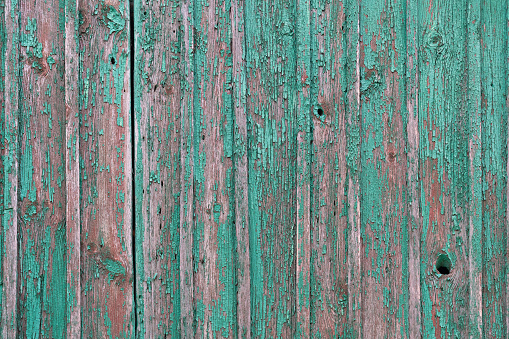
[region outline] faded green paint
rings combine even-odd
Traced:
[[[0,234],[0,336],[40,338],[106,337],[111,338],[205,337],[280,338],[438,337],[507,338],[507,192],[508,4],[500,0],[385,1],[365,0],[229,0],[37,1],[29,3],[9,0],[0,2],[0,181],[2,224]]]

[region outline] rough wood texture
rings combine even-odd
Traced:
[[[66,133],[65,86],[65,66],[64,31],[57,26],[63,21],[64,13],[58,1],[34,1],[20,3],[20,38],[21,74],[19,93],[20,111],[18,117],[19,131],[18,146],[20,147],[18,205],[18,238],[19,242],[18,263],[18,331],[27,337],[64,338],[66,331],[66,224],[65,137]]]
[[[38,0],[30,1],[0,0],[0,323],[1,338],[211,338],[222,337],[247,338],[506,338],[509,334],[507,267],[508,155],[508,2],[495,0],[419,0],[391,1],[361,0],[160,0]]]
[[[422,227],[422,218],[420,206],[421,191],[419,173],[420,164],[419,157],[419,131],[418,106],[419,84],[418,59],[418,0],[408,0],[406,13],[407,17],[406,24],[406,107],[407,121],[406,125],[407,151],[407,208],[408,256],[408,319],[409,327],[407,331],[410,338],[417,338],[421,336],[421,328],[422,322],[420,302],[421,292],[420,249],[421,245],[420,234]]]
[[[466,33],[465,29],[467,9],[464,1],[431,1],[420,2],[418,27],[420,45],[418,66],[420,71],[418,108],[419,120],[419,145],[422,225],[421,238],[421,296],[422,332],[425,337],[467,337],[469,332],[469,305],[468,238],[468,208],[470,199],[469,178],[470,171],[468,145],[470,126],[466,102]],[[451,274],[445,275],[438,269],[442,267]]]
[[[312,61],[311,86],[312,154],[311,180],[312,184],[311,225],[311,324],[310,333],[312,337],[346,337],[350,332],[348,325],[348,272],[347,268],[348,234],[348,202],[347,191],[348,187],[346,157],[347,138],[345,124],[347,99],[345,93],[347,85],[345,43],[345,15],[346,9],[342,3],[331,1],[313,1],[311,7],[311,55]]]
[[[251,268],[251,329],[253,337],[290,337],[294,335],[297,320],[296,311],[296,257],[297,185],[297,136],[298,128],[296,106],[296,83],[301,81],[296,74],[295,35],[297,24],[294,20],[298,15],[293,1],[278,0],[271,3],[247,0],[245,4],[246,30],[247,96],[247,117],[249,126],[248,139],[249,201],[249,217]]]
[[[180,186],[181,102],[180,55],[182,35],[180,28],[181,9],[177,1],[161,7],[158,1],[141,1],[134,4],[135,39],[134,46],[137,51],[134,66],[134,99],[135,195],[135,226],[136,290],[137,338],[175,337],[179,333],[180,323],[180,305],[179,239],[181,190]]]
[[[235,246],[235,209],[233,151],[234,115],[232,107],[232,71],[231,26],[230,18],[231,2],[220,0],[205,1],[199,0],[194,3],[195,22],[194,79],[193,115],[195,156],[194,161],[195,184],[194,189],[194,242],[193,246],[194,260],[194,297],[196,337],[229,337],[237,332],[236,325]]]
[[[65,127],[66,135],[65,141],[66,177],[66,185],[67,207],[66,211],[67,287],[67,312],[66,316],[67,324],[67,338],[78,338],[81,334],[81,254],[80,237],[81,233],[80,204],[80,199],[76,199],[80,194],[80,137],[79,132],[80,128],[79,111],[79,69],[79,0],[67,0],[65,4],[65,105],[66,123]]]
[[[235,116],[234,138],[235,194],[235,217],[234,222],[236,229],[236,257],[237,311],[237,338],[251,338],[251,262],[250,258],[249,213],[248,188],[247,138],[248,134],[247,125],[247,93],[246,82],[245,41],[245,27],[244,8],[245,0],[234,0],[232,4],[231,17],[232,33],[233,93],[233,109]]]
[[[360,182],[361,200],[361,235],[362,249],[361,253],[362,299],[363,336],[371,338],[409,335],[405,330],[408,326],[408,232],[406,226],[407,211],[406,174],[407,168],[405,130],[406,125],[404,76],[405,72],[405,30],[404,21],[405,15],[403,3],[383,3],[379,1],[362,1],[360,8],[360,61],[361,168]]]
[[[129,24],[130,20],[129,4],[123,1],[105,3],[98,1],[80,1],[79,7],[81,19],[79,48],[80,58],[80,163],[81,263],[81,303],[82,323],[82,336],[87,337],[99,337],[106,336],[126,338],[134,335],[135,315],[133,304],[133,290],[134,278],[132,243],[132,198],[131,125]]]
[[[0,39],[1,43],[2,61],[1,65],[2,91],[1,123],[2,131],[2,156],[1,160],[2,196],[1,204],[2,214],[0,250],[1,266],[1,307],[0,336],[7,338],[17,338],[17,321],[18,307],[17,303],[18,269],[18,201],[19,143],[19,124],[18,119],[19,113],[21,76],[19,40],[20,36],[19,15],[19,3],[9,1],[0,6],[3,13]]]

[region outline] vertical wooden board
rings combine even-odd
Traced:
[[[79,5],[81,19],[80,36],[80,150],[81,212],[82,276],[82,336],[87,337],[98,337],[107,336],[124,338],[134,336],[132,238],[131,143],[130,97],[129,8],[126,2],[81,1]]]
[[[296,82],[297,146],[296,177],[297,181],[296,194],[296,238],[295,242],[296,260],[296,289],[295,293],[296,301],[296,322],[294,332],[294,338],[309,338],[310,334],[310,275],[311,245],[310,241],[311,231],[311,222],[310,218],[311,200],[311,144],[312,140],[311,123],[310,91],[311,79],[311,56],[310,45],[311,41],[310,20],[310,0],[297,0],[296,5],[296,40],[295,45],[297,69],[296,76]]]
[[[194,165],[193,114],[194,68],[194,29],[193,0],[181,1],[181,12],[183,31],[181,66],[180,70],[182,75],[181,80],[182,87],[181,114],[181,173],[180,178],[181,182],[179,252],[180,272],[180,316],[181,332],[183,337],[192,337],[194,333],[194,313],[193,294],[194,288],[193,249],[194,195]]]
[[[280,0],[264,2],[250,0],[245,2],[247,85],[249,200],[251,275],[251,300],[252,336],[257,337],[268,337],[277,338],[293,336],[293,329],[295,325],[296,256],[295,252],[296,212],[296,166],[297,148],[296,95],[295,25],[296,9],[292,1]]]
[[[2,100],[0,108],[2,133],[1,166],[2,171],[1,194],[2,214],[0,248],[1,302],[0,336],[7,338],[17,338],[17,286],[18,276],[17,272],[18,258],[18,184],[19,154],[18,137],[19,131],[18,124],[20,84],[19,80],[21,68],[19,61],[20,57],[19,50],[20,27],[19,22],[19,3],[8,1],[2,3],[2,26],[0,32],[2,59],[1,63],[2,77]]]
[[[507,267],[509,264],[509,258],[506,258],[508,261],[506,265],[506,273],[505,272],[506,282],[506,286],[505,290],[506,294],[506,310],[505,308],[506,316],[506,337],[509,337],[509,316],[506,315],[509,310],[509,270]],[[508,39],[506,43],[506,53],[505,62],[509,64],[509,29],[507,30],[505,38]],[[509,186],[506,182],[506,219],[509,212],[509,194]],[[507,86],[505,94],[506,100],[505,111],[509,110],[509,86]],[[506,224],[506,240],[507,248],[509,248],[509,224]],[[509,178],[509,156],[508,154],[506,165],[506,179]],[[507,4],[506,13],[506,19],[509,24],[509,4]],[[509,75],[509,67],[506,63],[505,72],[508,77]],[[509,127],[508,129],[507,137],[509,142]]]
[[[420,139],[419,144],[420,162],[422,227],[421,244],[421,298],[423,327],[422,332],[424,337],[467,337],[469,330],[469,272],[463,268],[468,266],[468,246],[469,240],[467,232],[469,220],[468,208],[470,199],[470,169],[468,153],[470,125],[465,97],[467,85],[465,73],[466,65],[466,24],[467,4],[463,1],[430,1],[420,3],[419,12],[419,123]]]
[[[345,112],[346,138],[347,193],[348,233],[347,255],[348,285],[348,336],[352,338],[362,338],[362,310],[363,304],[361,291],[361,226],[360,193],[361,156],[360,152],[361,140],[360,89],[360,33],[359,29],[360,22],[359,11],[360,7],[359,0],[345,0],[345,24],[346,34],[345,38],[346,60],[345,70],[346,90],[346,108]]]
[[[66,205],[66,247],[67,255],[66,259],[67,269],[66,319],[67,325],[66,338],[77,338],[81,336],[81,245],[80,200],[79,149],[80,139],[79,130],[79,31],[78,0],[66,0],[65,5],[65,110],[65,151]]]
[[[134,74],[134,132],[135,162],[136,166],[134,198],[136,212],[135,225],[136,292],[137,336],[150,338],[170,336],[178,338],[180,325],[180,299],[179,248],[180,208],[181,189],[180,184],[180,131],[181,101],[180,60],[181,38],[180,23],[181,9],[178,1],[162,2],[147,0],[135,1],[134,14],[135,51]]]
[[[362,316],[363,320],[362,331],[364,337],[408,337],[408,230],[406,226],[406,172],[407,168],[406,147],[405,72],[406,48],[404,19],[406,14],[402,2],[361,1],[360,10],[360,56],[361,148],[361,237],[362,241],[361,262],[363,301]]]
[[[418,0],[406,0],[406,106],[407,124],[406,128],[407,146],[407,206],[408,258],[408,333],[408,337],[417,338],[421,336],[421,306],[420,301],[421,297],[420,284],[421,275],[420,252],[420,240],[422,220],[420,205],[420,190],[419,163],[419,115],[418,104],[419,84],[418,59],[418,25],[419,21],[418,6]]]
[[[236,249],[236,259],[235,263],[236,269],[237,299],[237,338],[251,338],[251,295],[250,291],[251,285],[250,273],[251,269],[250,256],[249,231],[248,178],[247,139],[248,135],[247,126],[246,66],[244,0],[233,0],[231,5],[232,57],[232,89],[233,107],[235,123],[234,128],[234,147],[235,205]]]
[[[20,41],[22,68],[21,75],[19,129],[20,162],[18,222],[20,226],[18,233],[19,244],[18,287],[18,335],[23,337],[62,338],[66,336],[66,243],[65,120],[65,88],[64,9],[58,1],[35,1],[21,3],[20,11],[21,37]]]
[[[0,153],[2,157],[0,161],[0,210],[2,215],[6,213],[4,199],[5,193],[4,189],[5,181],[4,164],[6,143],[5,132],[5,104],[6,66],[5,62],[6,58],[7,32],[5,22],[6,20],[5,5],[3,1],[0,6],[0,57],[2,61],[0,64],[0,134]],[[0,226],[0,312],[0,335],[7,336],[7,331],[2,329],[8,326],[5,319],[8,312],[6,304],[7,301],[5,297],[4,283],[7,279],[5,274],[6,270],[7,259],[5,255],[8,246],[5,235],[8,227],[4,225],[3,220]]]
[[[218,0],[207,1],[197,0],[194,5],[194,19],[195,39],[193,120],[194,128],[194,193],[195,215],[193,252],[194,256],[194,287],[196,335],[200,337],[228,337],[237,333],[236,322],[236,301],[234,255],[235,251],[235,230],[234,225],[235,209],[233,150],[234,115],[232,107],[232,61],[230,13],[232,1]]]
[[[483,208],[483,271],[483,310],[484,336],[492,338],[502,338],[506,336],[506,320],[507,314],[506,291],[507,248],[506,210],[502,207],[506,206],[507,196],[507,180],[506,176],[507,152],[507,75],[506,71],[507,65],[507,3],[503,1],[489,0],[481,0],[481,24],[480,28],[482,61],[481,68],[481,109],[483,118],[482,139],[483,186],[482,190],[484,199]]]
[[[483,118],[481,108],[481,53],[480,45],[481,37],[480,33],[481,25],[481,8],[479,0],[469,0],[467,7],[467,79],[468,86],[466,100],[467,108],[469,112],[469,125],[470,131],[468,156],[469,154],[469,186],[470,202],[468,212],[469,226],[468,230],[469,244],[468,254],[469,290],[469,326],[470,338],[481,338],[483,334],[482,281],[482,239],[483,205],[482,183],[483,179],[482,150]]]
[[[347,337],[348,333],[347,321],[348,317],[348,272],[346,266],[347,260],[348,208],[346,191],[347,187],[345,106],[346,100],[344,93],[346,88],[345,65],[346,56],[344,35],[345,31],[345,9],[343,3],[328,0],[311,2],[311,101],[312,131],[313,135],[311,173],[312,179],[311,226],[311,294],[310,335],[314,338],[330,338]]]

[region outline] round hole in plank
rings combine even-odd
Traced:
[[[324,114],[324,112],[322,108],[320,106],[317,111],[317,112],[319,116],[323,116]]]
[[[446,275],[450,274],[452,265],[450,258],[445,254],[440,254],[436,262],[436,267],[437,271],[441,274]]]
[[[112,65],[115,65],[116,61],[114,57],[110,57],[112,58],[110,60]]]

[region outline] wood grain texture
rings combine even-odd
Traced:
[[[345,40],[346,52],[345,78],[347,79],[346,86],[346,93],[347,99],[346,103],[345,126],[347,138],[346,153],[347,179],[348,232],[347,268],[348,272],[348,321],[349,331],[348,336],[352,338],[362,338],[362,311],[363,305],[361,279],[361,211],[360,204],[361,194],[360,190],[361,160],[360,148],[361,144],[360,88],[360,5],[359,0],[346,0],[346,36]]]
[[[406,128],[407,148],[407,206],[408,258],[408,321],[407,338],[417,338],[421,336],[422,321],[420,300],[421,296],[421,262],[420,255],[422,223],[422,218],[420,202],[421,189],[419,173],[420,168],[419,147],[419,111],[418,107],[419,91],[419,81],[418,56],[419,44],[418,25],[419,21],[418,6],[418,0],[407,0],[406,5],[406,79],[406,104],[407,124]]]
[[[311,296],[310,335],[314,338],[348,337],[349,332],[348,321],[348,272],[347,268],[348,218],[347,173],[346,156],[347,138],[345,124],[347,99],[344,93],[346,88],[345,13],[346,9],[342,3],[331,1],[313,1],[311,5],[311,58],[312,62],[311,83],[312,153],[311,176],[312,180],[311,225]]]
[[[132,195],[131,126],[129,23],[129,4],[123,1],[105,4],[98,1],[82,1],[79,8],[81,17],[80,36],[80,86],[81,90],[80,105],[80,173],[81,195],[80,200],[81,226],[81,258],[82,278],[81,285],[82,319],[87,319],[82,324],[82,337],[99,337],[106,336],[126,338],[134,335],[135,312],[133,306],[133,291],[134,277],[132,245]]]
[[[247,87],[248,152],[249,188],[249,219],[251,266],[257,269],[251,269],[251,328],[253,337],[270,337],[277,338],[293,336],[296,323],[296,268],[295,235],[296,229],[297,141],[296,88],[297,76],[296,72],[295,35],[297,24],[294,20],[297,14],[294,2],[283,0],[264,2],[246,0],[245,5],[246,29],[245,35],[246,43]]]
[[[136,56],[134,66],[134,102],[135,192],[135,208],[136,212],[135,227],[136,291],[137,337],[143,338],[172,337],[178,336],[180,332],[180,300],[179,243],[181,188],[180,184],[181,110],[181,84],[180,57],[182,34],[180,27],[181,9],[177,1],[162,6],[156,1],[138,1],[134,3],[135,41]]]
[[[195,215],[193,252],[194,258],[194,286],[196,337],[228,337],[237,333],[236,324],[235,247],[235,232],[234,222],[235,214],[233,151],[234,114],[232,107],[232,73],[231,24],[230,20],[231,2],[222,0],[201,1],[195,1],[194,12],[195,16],[194,81],[193,113],[194,135],[194,211]]]
[[[425,337],[469,336],[469,272],[463,268],[468,267],[468,209],[470,198],[469,175],[470,169],[468,153],[469,125],[465,87],[466,51],[466,21],[467,7],[464,1],[431,1],[419,5],[419,39],[420,43],[419,60],[419,127],[420,139],[419,144],[420,162],[422,227],[421,240],[421,282],[422,332]],[[440,266],[449,266],[449,274],[442,274],[439,270]]]
[[[469,225],[469,267],[469,329],[471,338],[483,338],[483,332],[482,283],[483,260],[482,249],[483,200],[482,187],[483,174],[482,155],[482,137],[483,129],[481,103],[481,44],[480,30],[482,25],[480,1],[474,0],[468,3],[467,14],[467,41],[468,45],[467,56],[468,72],[467,76],[469,85],[467,92],[467,103],[470,114],[470,128],[471,134],[469,142],[469,162],[470,188]]]
[[[1,36],[2,46],[1,51],[3,56],[1,65],[2,75],[2,109],[1,113],[2,121],[2,197],[1,250],[0,254],[1,262],[1,306],[0,335],[6,338],[17,338],[18,304],[17,300],[18,272],[18,219],[19,157],[19,128],[18,117],[20,109],[19,104],[21,69],[19,61],[20,57],[19,41],[20,35],[19,16],[20,18],[19,4],[14,2],[4,2],[3,11]]]
[[[20,148],[18,206],[18,237],[20,250],[18,254],[18,335],[23,337],[64,338],[66,331],[66,225],[65,136],[65,66],[64,31],[62,25],[64,18],[64,12],[58,1],[35,1],[20,3],[20,30],[21,82],[19,90],[20,112],[18,116],[19,132],[18,144]]]
[[[482,24],[480,28],[481,50],[481,94],[480,106],[483,119],[482,134],[482,148],[481,152],[483,169],[482,182],[483,205],[482,212],[483,217],[482,230],[482,265],[483,319],[484,331],[483,336],[493,338],[502,338],[506,336],[506,323],[507,313],[506,292],[507,246],[506,211],[503,207],[506,203],[507,179],[506,175],[507,153],[507,80],[506,72],[507,66],[507,3],[496,1],[483,0],[481,4],[481,20]]]
[[[36,0],[32,1],[0,0],[0,336],[38,338],[226,338],[504,338],[508,336],[507,212],[508,208],[508,3],[495,0],[388,0],[266,0],[130,0]]]
[[[79,133],[80,129],[79,100],[80,95],[79,78],[80,69],[79,60],[79,0],[66,0],[65,5],[65,125],[65,149],[66,209],[66,267],[67,271],[66,318],[66,338],[76,338],[81,336],[82,321],[81,316],[81,246],[80,189],[80,137]]]
[[[235,123],[233,135],[234,150],[235,196],[235,217],[234,221],[236,229],[236,263],[237,305],[237,338],[251,338],[251,274],[249,224],[249,199],[248,194],[249,190],[248,181],[249,176],[248,167],[248,155],[247,142],[248,138],[247,111],[247,89],[246,82],[245,19],[244,10],[245,0],[234,0],[231,5],[232,57],[232,85],[233,107]]]
[[[407,169],[406,142],[405,86],[404,82],[405,66],[405,12],[402,2],[389,3],[384,4],[378,1],[362,1],[360,8],[360,63],[361,167],[360,187],[361,195],[361,235],[362,247],[361,256],[363,337],[372,337],[407,336],[408,318],[408,292],[407,288],[408,274],[408,232],[406,227],[407,211],[406,173]]]
[[[296,322],[294,333],[295,338],[310,338],[310,298],[311,222],[310,218],[311,200],[311,144],[312,140],[311,121],[310,89],[311,79],[311,53],[310,0],[297,0],[296,5],[297,16],[296,29],[296,40],[295,44],[297,69],[296,82],[297,145],[297,166],[296,211],[296,275]]]
[[[183,45],[181,61],[182,87],[181,124],[181,174],[180,227],[179,242],[180,276],[181,332],[183,337],[194,337],[194,281],[193,248],[194,237],[193,226],[195,218],[194,211],[194,144],[193,133],[194,129],[193,118],[194,69],[194,28],[193,1],[182,1],[181,13],[183,30]]]

